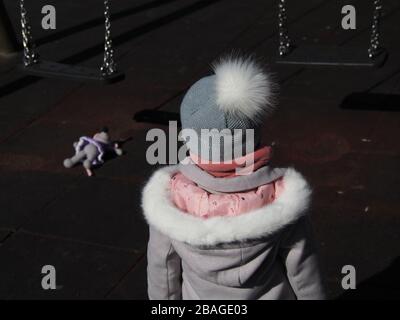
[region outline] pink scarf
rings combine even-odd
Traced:
[[[240,175],[245,175],[250,174],[258,169],[263,166],[267,164],[271,157],[272,151],[272,147],[265,146],[253,152],[230,161],[222,162],[212,162],[202,159],[197,155],[193,153],[190,153],[190,157],[194,162],[199,167],[215,177],[232,177]]]

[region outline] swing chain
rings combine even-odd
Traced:
[[[105,34],[104,55],[104,59],[103,64],[101,68],[101,73],[103,77],[109,76],[114,74],[117,70],[116,68],[116,64],[114,60],[114,54],[113,45],[111,37],[111,26],[110,9],[109,0],[104,0],[104,6],[105,28]]]
[[[279,0],[279,11],[278,15],[279,37],[279,55],[281,56],[285,55],[290,52],[291,47],[291,43],[290,39],[288,35],[287,21],[286,0]]]
[[[370,42],[370,46],[368,50],[368,54],[371,59],[375,57],[379,54],[380,50],[380,34],[379,29],[380,25],[380,21],[382,13],[382,5],[381,0],[374,0],[374,10],[373,15],[372,28]]]
[[[35,44],[31,32],[31,25],[30,25],[24,0],[20,0],[21,23],[22,30],[23,50],[24,48],[23,62],[25,67],[30,66],[39,62],[39,55],[35,51]]]

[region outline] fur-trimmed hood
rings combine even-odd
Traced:
[[[291,168],[287,169],[283,177],[284,190],[274,202],[261,208],[236,216],[218,216],[205,219],[189,215],[178,209],[172,202],[170,198],[170,178],[178,170],[178,166],[170,166],[157,170],[151,177],[143,190],[142,205],[144,215],[148,223],[167,236],[173,239],[197,246],[203,246],[255,239],[272,235],[286,226],[295,222],[306,213],[309,206],[311,193],[310,187],[301,174]]]

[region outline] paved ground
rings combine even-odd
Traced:
[[[383,42],[391,54],[384,67],[379,69],[289,66],[276,64],[276,1],[268,0],[175,1],[171,0],[137,1],[120,0],[113,3],[113,31],[119,68],[126,73],[126,80],[110,86],[32,77],[18,71],[15,59],[2,60],[0,66],[0,298],[71,298],[146,299],[145,269],[146,229],[139,206],[140,190],[154,168],[145,162],[146,130],[158,125],[133,121],[132,117],[138,110],[153,109],[177,112],[182,93],[194,81],[209,72],[209,62],[234,48],[255,53],[269,63],[281,86],[281,107],[265,125],[265,140],[277,142],[275,163],[293,165],[308,177],[315,189],[314,224],[331,296],[347,299],[365,297],[400,297],[399,256],[400,251],[399,152],[400,113],[375,110],[344,110],[339,107],[344,98],[354,92],[385,94],[392,103],[400,92],[400,44],[398,40],[400,5],[397,0],[386,0],[382,28]],[[57,10],[57,31],[45,31],[40,28],[41,7],[49,1],[27,1],[40,54],[47,59],[89,66],[100,66],[103,35],[101,0],[74,1],[51,0]],[[357,30],[344,32],[340,27],[340,10],[345,1],[310,0],[301,4],[289,0],[289,28],[296,43],[368,47],[371,6],[368,1],[351,0],[357,9]],[[72,152],[72,142],[81,135],[92,133],[105,125],[109,126],[116,139],[134,138],[125,144],[126,156],[110,161],[89,180],[79,168],[65,170],[61,161]],[[343,293],[340,284],[342,265],[355,265],[359,290]],[[43,291],[41,287],[41,267],[48,264],[56,266],[58,290]],[[16,29],[19,33],[18,8],[16,0],[3,0]],[[389,100],[380,100],[371,107],[379,110]]]

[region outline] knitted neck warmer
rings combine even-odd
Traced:
[[[265,146],[253,152],[230,161],[220,162],[210,162],[206,160],[202,159],[197,155],[193,153],[190,153],[190,157],[195,164],[199,167],[207,172],[213,176],[222,178],[227,177],[234,177],[240,175],[247,175],[266,165],[270,159],[272,152],[272,147]]]

